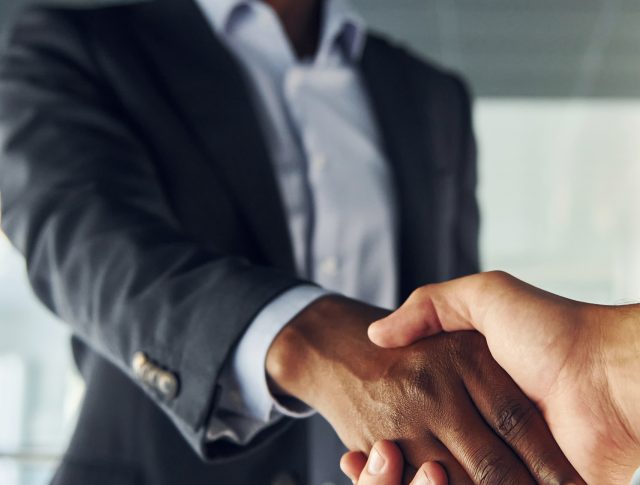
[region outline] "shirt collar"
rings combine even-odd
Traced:
[[[352,7],[347,0],[324,0],[324,13],[323,24],[320,43],[318,51],[318,59],[329,55],[331,51],[336,44],[340,46],[348,60],[353,61],[358,61],[361,57],[364,48],[364,44],[366,37],[366,31],[365,22]]]
[[[353,9],[348,0],[324,0],[324,10],[321,33],[321,37],[316,58],[320,60],[328,58],[336,45],[340,47],[348,60],[354,62],[361,58],[366,38],[366,25],[361,16]],[[199,4],[217,32],[222,35],[226,34],[235,14],[243,8],[249,7],[260,0],[198,0]]]
[[[205,14],[215,29],[219,33],[225,33],[232,19],[234,13],[245,5],[251,4],[251,0],[197,0]]]

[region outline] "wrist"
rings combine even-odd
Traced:
[[[367,339],[367,328],[370,323],[386,315],[386,311],[350,299],[334,295],[330,295],[318,299],[306,308],[289,323],[284,328],[273,342],[267,354],[266,370],[274,394],[285,397],[293,397],[322,412],[326,398],[332,395],[337,380],[343,380],[354,365],[354,357],[361,361],[372,356],[378,349]]]

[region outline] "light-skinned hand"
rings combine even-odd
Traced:
[[[409,471],[404,468],[404,460],[400,450],[393,442],[382,440],[374,445],[368,458],[361,452],[348,452],[342,458],[340,465],[342,470],[356,485],[399,485],[403,483],[410,483],[410,485],[448,485],[446,473],[440,465],[434,462],[424,463],[417,472]]]
[[[587,483],[602,485],[627,484],[640,464],[640,324],[640,305],[610,307],[572,301],[533,287],[505,273],[491,272],[420,288],[394,313],[372,324],[368,331],[370,339],[379,346],[389,348],[403,347],[442,331],[477,330],[485,335],[491,354],[539,408],[562,450]],[[512,432],[516,437],[520,431],[516,429]]]

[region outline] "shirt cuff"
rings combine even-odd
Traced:
[[[270,393],[265,368],[266,356],[273,341],[279,333],[293,318],[314,301],[331,293],[324,289],[310,285],[300,285],[281,294],[261,310],[248,327],[222,373],[219,382],[222,389],[217,413],[210,419],[208,439],[224,437],[236,442],[245,442],[263,428],[275,422],[283,415],[296,418],[305,418],[316,412],[296,399],[280,402]],[[224,426],[221,420],[231,428],[222,433]]]

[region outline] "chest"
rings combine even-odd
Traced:
[[[103,39],[112,39],[102,55],[109,60],[106,72],[122,107],[122,112],[144,143],[164,185],[167,198],[185,232],[210,249],[243,256],[254,262],[294,271],[295,263],[288,227],[281,179],[289,163],[303,153],[309,174],[336,171],[327,181],[341,180],[344,184],[326,183],[332,201],[340,207],[340,196],[356,194],[364,172],[391,184],[399,199],[398,209],[401,239],[422,237],[411,228],[429,223],[443,235],[452,232],[456,185],[449,171],[436,173],[430,166],[446,167],[455,163],[447,158],[451,152],[437,148],[450,142],[451,134],[438,135],[440,129],[426,123],[427,100],[408,92],[400,69],[383,56],[367,61],[368,69],[358,69],[356,78],[303,81],[296,75],[281,87],[289,92],[290,100],[274,95],[266,102],[280,105],[276,111],[261,105],[239,62],[207,32],[171,32],[169,28],[161,37],[146,33],[116,40],[111,32],[105,32]],[[282,126],[271,117],[278,110]],[[204,42],[207,48],[193,48]],[[417,213],[421,220],[412,220]]]

